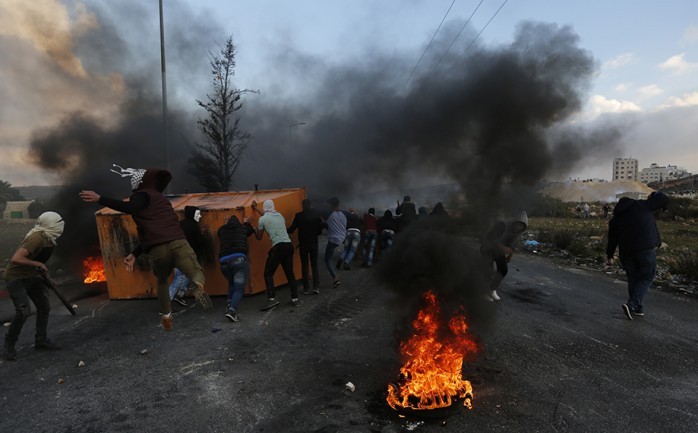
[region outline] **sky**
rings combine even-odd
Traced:
[[[210,91],[208,56],[232,36],[237,49],[234,86],[256,92],[243,95],[242,124],[254,136],[247,161],[240,167],[240,190],[259,179],[274,187],[314,184],[344,169],[364,180],[379,171],[381,185],[398,172],[402,185],[428,173],[446,182],[457,176],[458,166],[472,161],[424,139],[426,127],[449,129],[436,121],[455,111],[478,119],[481,113],[456,107],[446,112],[448,92],[441,92],[454,74],[477,75],[478,68],[514,52],[514,57],[535,59],[537,69],[551,61],[551,72],[565,71],[566,80],[546,77],[551,86],[562,86],[572,102],[536,117],[530,127],[514,130],[525,135],[533,129],[531,140],[508,139],[524,149],[520,158],[505,167],[515,180],[610,178],[613,157],[637,157],[640,166],[675,164],[697,174],[698,96],[698,7],[693,0],[665,2],[648,1],[470,0],[220,1],[206,0],[164,0],[168,98],[172,139],[171,162],[175,168],[186,163],[186,145],[196,141],[196,119],[203,115],[196,103]],[[0,149],[0,178],[16,186],[65,184],[98,164],[106,178],[111,163],[156,164],[163,153],[154,146],[161,116],[161,84],[158,1],[114,1],[0,0]],[[484,85],[484,72],[462,95],[474,96],[473,89],[489,89],[476,96],[481,106],[507,102],[526,89],[503,79],[513,91],[505,94]],[[327,169],[304,179],[315,156]],[[488,122],[510,119],[504,111],[488,110]],[[384,147],[376,139],[391,130],[396,142]],[[421,129],[412,126],[432,113],[435,118]],[[429,112],[410,112],[405,106],[428,105]],[[537,59],[539,51],[569,62],[569,68],[554,58]],[[450,144],[477,139],[470,132],[455,141]],[[351,180],[351,176],[339,176],[334,189]],[[382,163],[364,164],[375,152]],[[576,54],[567,58],[553,43]],[[541,141],[550,152],[540,152],[535,143]],[[362,181],[356,183],[362,188],[380,187]],[[437,149],[437,158],[429,159],[428,149]],[[536,171],[536,176],[525,177],[524,170]],[[398,145],[415,141],[405,150]],[[408,165],[427,160],[423,167]],[[528,96],[533,111],[536,98]],[[406,167],[386,161],[401,160]],[[503,146],[501,152],[519,152]],[[438,163],[452,158],[452,164]]]

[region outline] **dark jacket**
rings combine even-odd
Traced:
[[[613,212],[613,216],[609,222],[608,243],[606,252],[607,258],[612,258],[617,246],[621,257],[635,252],[652,249],[661,245],[661,239],[653,213],[657,209],[665,209],[668,203],[668,196],[661,192],[655,192],[650,195],[647,200],[635,200],[625,197],[620,199]]]
[[[377,222],[377,228],[380,233],[384,230],[391,230],[396,233],[397,229],[397,222],[394,218],[392,214],[389,210],[386,210],[383,216]]]
[[[288,227],[287,232],[292,234],[297,228],[299,232],[298,239],[300,245],[309,246],[318,244],[318,237],[321,233],[324,226],[323,220],[319,211],[312,209],[306,209],[296,214],[291,225]]]
[[[511,220],[505,221],[500,221],[496,222],[484,237],[481,242],[481,252],[484,254],[493,254],[497,255],[505,253],[499,245],[512,248],[521,234],[514,229],[514,224],[519,223],[523,224],[525,230],[528,226],[528,218],[526,212],[522,212]]]
[[[347,219],[347,230],[352,229],[360,230],[361,228],[362,220],[360,216],[355,213],[346,211],[345,215]]]
[[[248,223],[242,224],[236,216],[231,216],[227,223],[219,228],[217,234],[219,238],[220,242],[219,258],[220,258],[237,253],[248,254],[248,250],[249,250],[247,238],[254,233],[254,228]]]
[[[205,263],[209,260],[202,260],[205,258],[210,258],[210,254],[206,254],[209,247],[206,237],[202,234],[200,223],[194,220],[195,211],[200,210],[197,206],[185,206],[184,211],[185,218],[179,223],[185,235],[188,242],[196,254],[201,263]]]
[[[396,215],[399,215],[401,218],[401,226],[404,227],[408,226],[409,224],[417,219],[417,213],[415,204],[411,202],[404,202],[398,206],[396,210]]]
[[[153,246],[180,239],[186,238],[175,212],[170,202],[162,193],[170,182],[172,177],[169,171],[161,169],[147,169],[139,188],[133,191],[129,202],[114,199],[102,196],[99,200],[100,204],[118,211],[130,214],[136,224],[141,248],[147,251]]]

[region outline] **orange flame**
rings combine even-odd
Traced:
[[[405,342],[401,343],[400,350],[404,363],[400,370],[401,374],[399,383],[389,384],[388,389],[387,403],[394,409],[404,408],[412,410],[428,410],[449,407],[456,398],[464,399],[464,404],[468,409],[472,408],[471,402],[473,395],[471,383],[462,379],[462,368],[464,355],[477,352],[477,344],[468,336],[465,318],[461,313],[451,318],[448,324],[448,332],[440,329],[439,310],[436,297],[430,290],[424,296],[425,306],[419,312],[417,317],[413,322],[414,334]]]
[[[84,283],[104,282],[106,279],[104,264],[101,256],[87,257],[83,262],[83,267]]]

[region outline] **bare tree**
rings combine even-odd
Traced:
[[[236,171],[240,163],[251,138],[251,134],[240,129],[240,117],[235,113],[242,108],[241,97],[244,93],[259,93],[251,90],[241,90],[234,87],[232,83],[232,78],[234,74],[236,49],[231,35],[217,55],[210,51],[209,56],[212,76],[213,92],[207,95],[206,101],[197,100],[198,105],[207,111],[207,117],[200,118],[197,122],[204,137],[204,142],[196,144],[189,159],[189,165],[188,172],[197,178],[203,187],[208,191],[228,191],[231,185]]]

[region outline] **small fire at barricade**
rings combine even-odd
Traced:
[[[83,269],[84,283],[88,284],[93,283],[106,281],[106,277],[103,259],[101,256],[92,256],[94,257],[89,257],[83,260]]]
[[[478,349],[476,343],[468,334],[468,327],[463,314],[459,313],[453,316],[448,322],[448,330],[439,319],[439,307],[435,294],[430,291],[423,296],[424,305],[413,322],[414,334],[400,345],[400,353],[403,360],[399,382],[389,384],[388,389],[387,402],[391,408],[401,413],[425,415],[429,411],[436,411],[449,408],[462,400],[465,407],[472,409],[473,390],[470,381],[462,379],[462,368],[464,356],[476,353]]]

